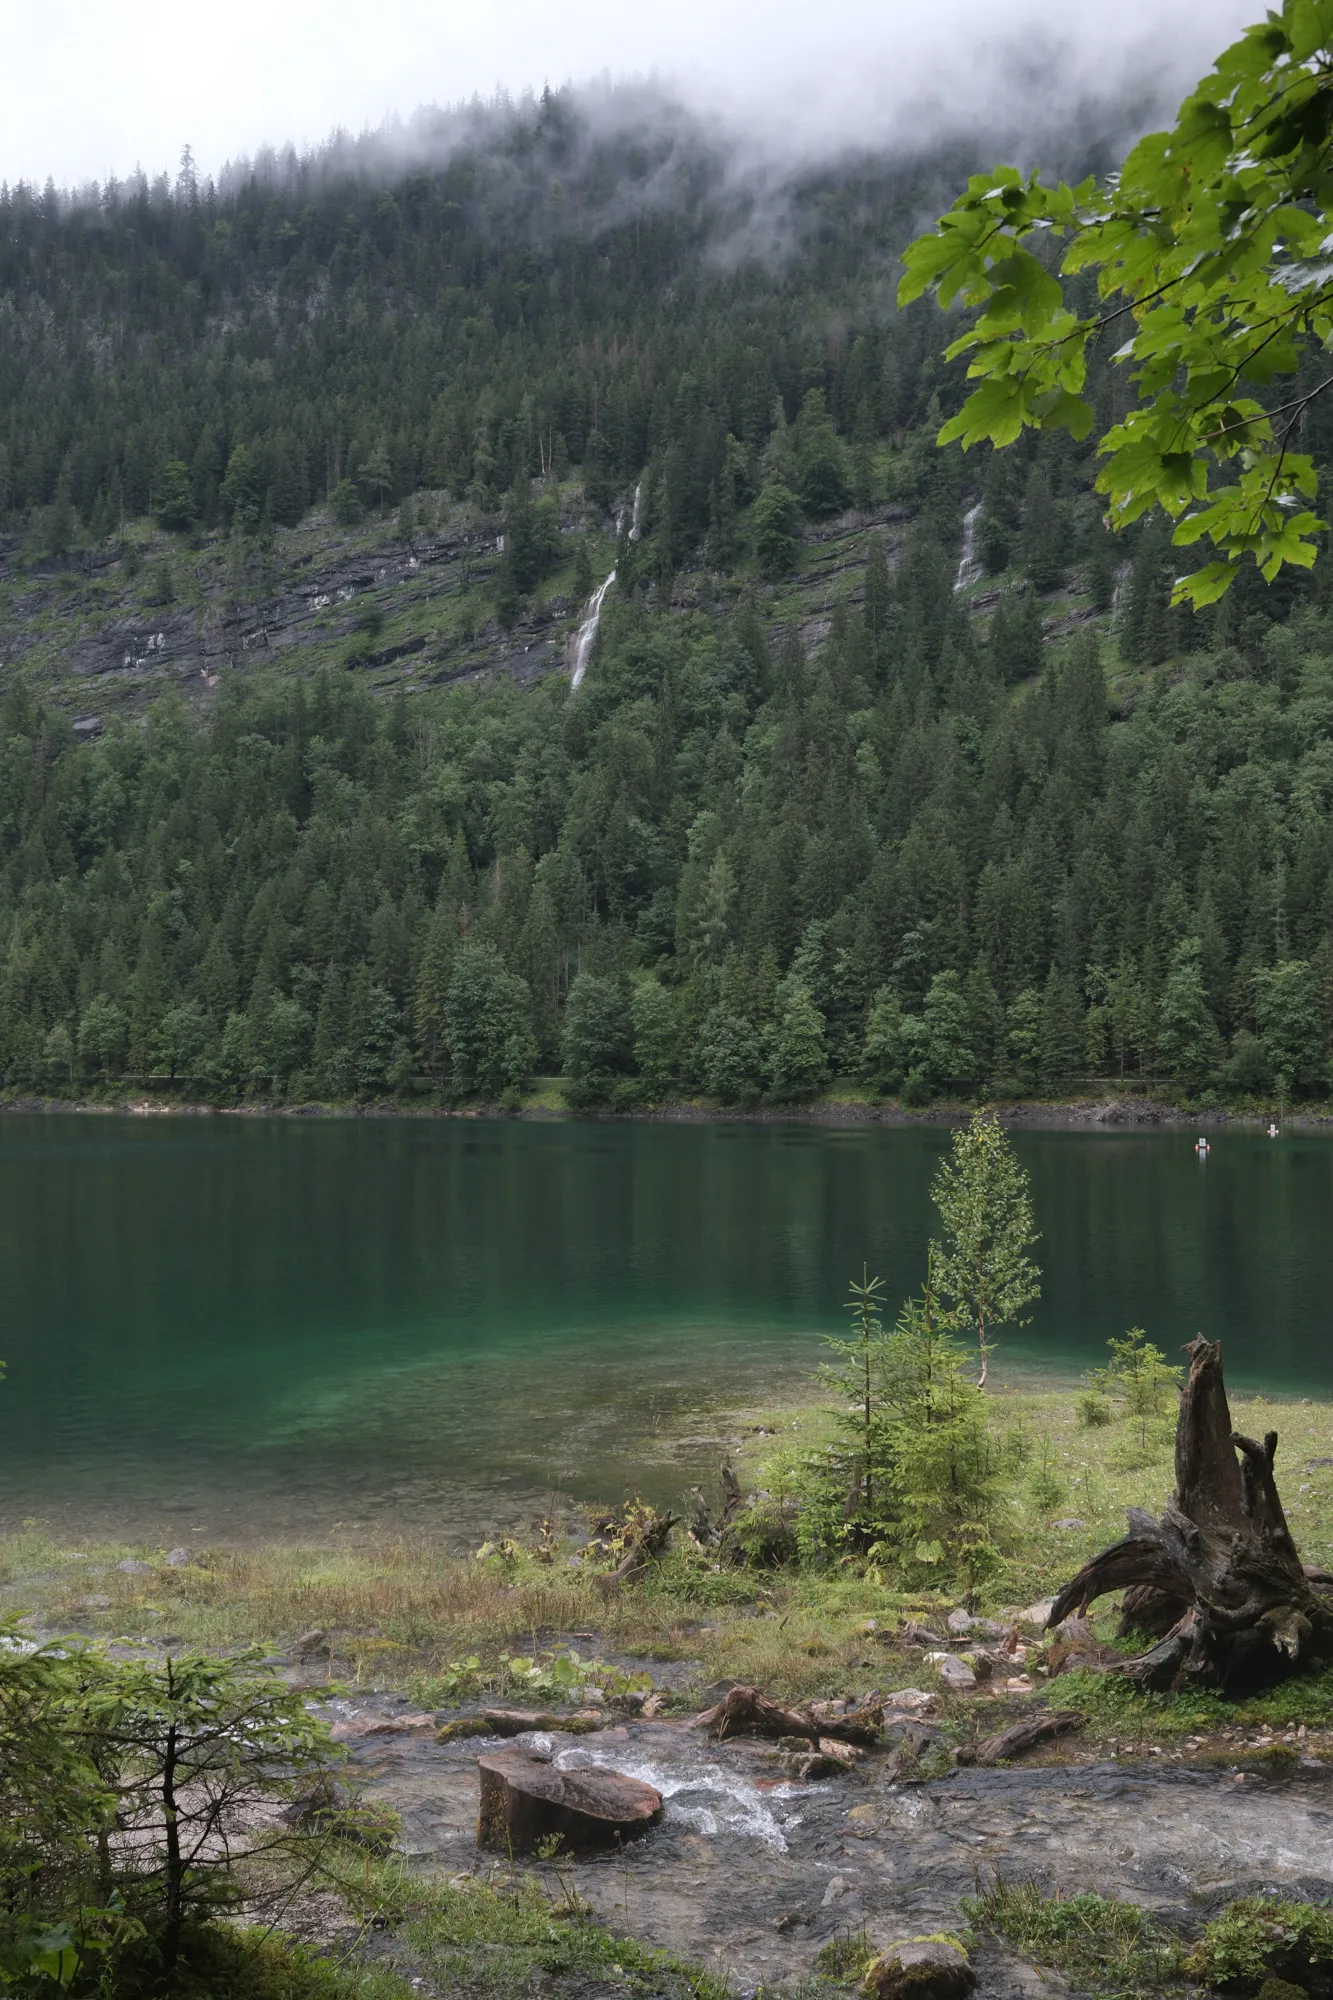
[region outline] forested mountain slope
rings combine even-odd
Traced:
[[[871,161],[768,188],[681,120],[642,120],[634,142],[553,97],[477,125],[436,165],[391,175],[346,151],[213,187],[135,184],[82,204],[20,190],[0,195],[0,653],[6,661],[0,818],[0,1069],[11,1092],[155,1075],[194,1095],[297,1100],[440,1089],[497,1096],[562,1067],[574,1101],[802,1099],[840,1072],[919,1102],[940,1091],[1065,1089],[1089,1079],[1146,1078],[1195,1094],[1324,1093],[1333,1020],[1333,642],[1326,568],[1269,590],[1252,575],[1210,614],[1167,611],[1171,549],[1151,524],[1113,545],[1090,488],[1095,446],[1042,437],[997,457],[935,451],[932,437],[963,391],[934,309],[894,310],[894,251],[968,163]],[[564,672],[586,598],[617,567],[582,686]],[[1126,393],[1103,359],[1095,396],[1103,427]],[[1326,459],[1325,406],[1315,405],[1306,442]]]

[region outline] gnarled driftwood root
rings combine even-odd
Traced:
[[[1273,1472],[1278,1434],[1269,1432],[1261,1443],[1233,1432],[1223,1380],[1220,1344],[1198,1337],[1188,1345],[1189,1375],[1182,1393],[1176,1440],[1176,1493],[1159,1520],[1138,1509],[1128,1510],[1128,1535],[1088,1562],[1054,1600],[1048,1623],[1054,1627],[1110,1592],[1124,1590],[1122,1630],[1142,1630],[1157,1643],[1110,1669],[1148,1688],[1213,1687],[1231,1695],[1264,1686],[1333,1653],[1333,1600],[1303,1568],[1285,1517]]]

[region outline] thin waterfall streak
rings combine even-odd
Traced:
[[[584,676],[589,658],[597,633],[604,597],[617,576],[614,567],[602,584],[589,600],[577,636],[573,671],[571,678],[571,689],[577,690]]]
[[[962,548],[954,586],[955,591],[960,591],[979,580],[982,573],[982,565],[976,554],[976,526],[982,512],[982,504],[979,500],[964,516]]]

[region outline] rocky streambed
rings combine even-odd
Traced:
[[[791,1756],[756,1738],[713,1743],[686,1722],[626,1718],[589,1735],[538,1729],[515,1739],[565,1769],[610,1768],[656,1787],[665,1802],[660,1825],[624,1849],[566,1864],[561,1872],[602,1921],[729,1976],[741,1992],[798,1982],[812,1972],[822,1946],[864,1928],[872,1943],[959,1926],[961,1900],[995,1879],[1128,1898],[1192,1929],[1235,1896],[1266,1891],[1323,1900],[1333,1871],[1333,1774],[1310,1758],[1285,1775],[1114,1761],[955,1771],[918,1783],[904,1780],[891,1753],[871,1753],[848,1774],[815,1780],[793,1777]],[[349,1734],[350,1774],[372,1799],[402,1816],[401,1848],[416,1866],[460,1877],[531,1866],[557,1886],[549,1864],[517,1862],[476,1849],[477,1755],[501,1747],[499,1735],[437,1743],[433,1726],[402,1727],[401,1707],[387,1699],[333,1704]],[[983,1993],[1058,1992],[1061,1986],[1004,1954],[988,1952],[979,1959]]]

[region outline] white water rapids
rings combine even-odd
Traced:
[[[578,632],[574,652],[574,662],[571,677],[571,690],[577,690],[582,681],[596,636],[604,599],[617,574],[614,567],[588,601]],[[642,482],[638,482],[635,489],[628,539],[632,543],[637,542],[640,536]],[[617,522],[618,530],[623,521],[623,511]]]

